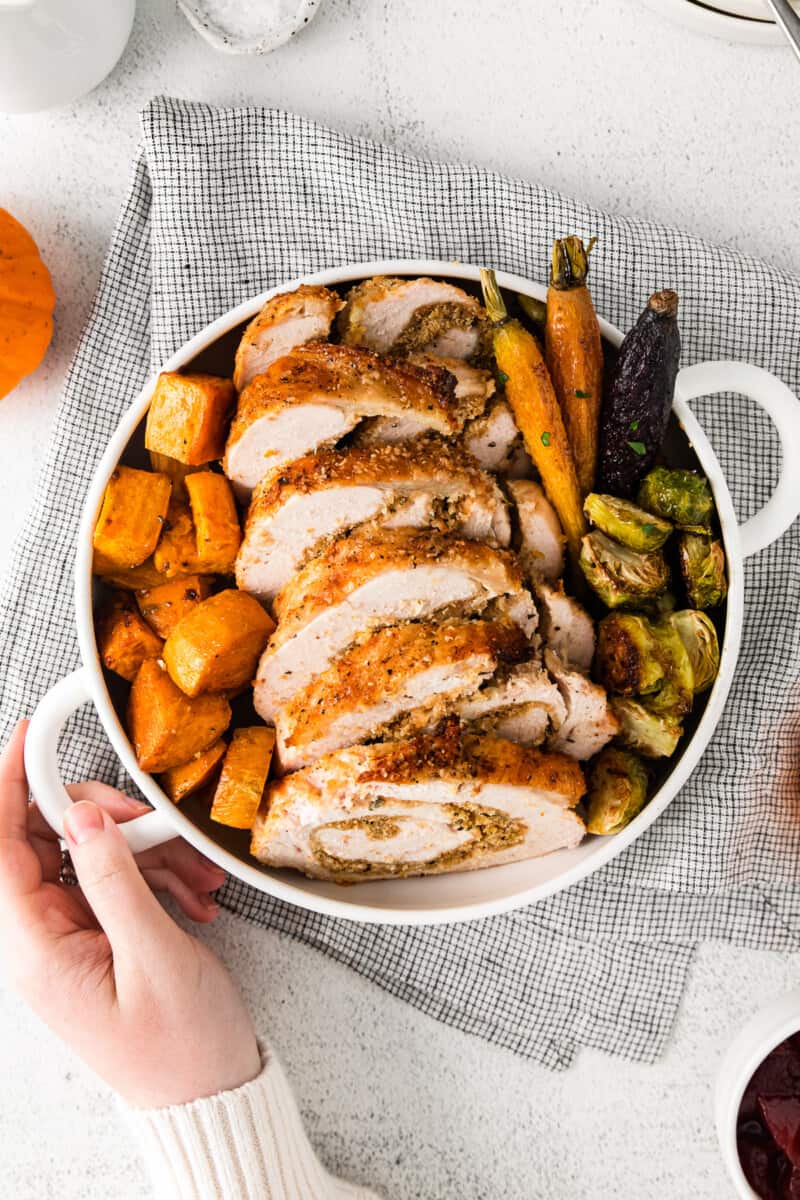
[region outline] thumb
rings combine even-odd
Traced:
[[[154,896],[139,870],[127,842],[111,817],[97,805],[88,801],[80,801],[69,808],[64,817],[64,834],[80,887],[115,952],[134,953],[140,958],[152,951],[153,945],[168,936],[173,923]]]

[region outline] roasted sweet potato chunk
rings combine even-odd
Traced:
[[[195,529],[197,553],[207,572],[231,575],[241,540],[241,532],[238,515],[231,486],[224,475],[207,470],[192,474],[185,480]]]
[[[121,568],[131,568],[140,564],[152,554],[161,534],[169,503],[172,484],[168,476],[119,465],[112,474],[106,487],[93,538],[93,545],[106,562]]]
[[[227,728],[231,719],[230,705],[224,696],[212,694],[191,699],[177,687],[158,660],[151,658],[143,662],[131,687],[127,711],[127,726],[140,767],[145,771],[160,773],[184,764],[216,742]]]
[[[141,615],[160,637],[166,639],[180,620],[199,603],[208,597],[210,592],[211,582],[208,578],[196,575],[170,580],[154,587],[138,591],[136,595],[136,601]]]
[[[232,410],[236,395],[232,380],[206,374],[181,374],[174,371],[160,374],[147,417],[145,444],[149,451],[167,456],[187,465],[199,465],[223,457],[228,419]]]
[[[185,763],[171,768],[159,776],[159,782],[162,788],[174,803],[179,803],[183,798],[205,786],[210,782],[225,756],[226,744],[224,740],[220,739]]]
[[[260,804],[269,771],[275,738],[274,728],[265,726],[236,729],[224,759],[222,771],[215,791],[210,815],[213,821],[239,829],[251,829]]]
[[[97,642],[101,659],[106,667],[130,681],[134,679],[144,659],[161,656],[163,642],[138,612],[131,596],[124,592],[116,592],[100,610],[97,621]]]
[[[137,566],[130,568],[119,567],[106,558],[103,554],[95,550],[93,557],[93,573],[101,577],[110,585],[130,591],[148,588],[156,586],[165,581],[165,576],[156,569],[152,556]]]
[[[152,469],[168,476],[172,482],[172,496],[185,499],[186,495],[184,481],[187,475],[203,468],[199,466],[192,466],[182,463],[175,459],[155,451],[150,451],[149,456]]]
[[[234,589],[228,589],[208,598],[183,617],[171,633],[164,646],[163,658],[172,680],[189,696],[195,697],[205,692],[232,691],[252,681],[260,655],[276,625],[253,596]]]
[[[154,565],[165,579],[181,578],[204,573],[204,569],[197,553],[195,531],[190,509],[185,502],[178,499],[171,501],[168,509],[163,533],[153,555]]]

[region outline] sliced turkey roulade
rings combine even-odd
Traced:
[[[487,338],[488,322],[485,311],[475,298],[453,284],[425,277],[408,279],[376,276],[353,287],[347,295],[346,304],[337,321],[338,329],[343,342],[367,347],[379,352],[408,353],[414,351],[426,351],[439,356],[468,359],[482,352]]]
[[[498,598],[524,598],[525,603],[508,605],[504,614],[528,627],[536,613],[511,554],[487,545],[427,531],[398,529],[354,531],[300,569],[276,597],[273,607],[279,625],[260,661],[253,699],[258,712],[268,723],[295,693],[323,671],[365,632],[407,621],[423,620],[437,614],[444,617],[479,614]]]
[[[470,696],[504,664],[521,661],[528,649],[527,640],[519,628],[511,623],[463,620],[415,623],[384,628],[367,635],[304,688],[279,712],[275,721],[277,762],[284,772],[306,766],[326,754],[346,746],[388,735],[391,723],[402,720],[435,725],[459,699]]]
[[[445,434],[457,433],[460,428],[456,414],[454,377],[444,369],[393,362],[360,348],[318,342],[296,348],[272,363],[242,391],[227,442],[223,468],[241,495],[246,495],[268,473],[319,448],[334,443],[352,430],[362,418],[375,416],[412,417],[424,430]]]
[[[391,527],[433,528],[500,545],[508,545],[511,530],[506,501],[494,480],[480,470],[473,460],[434,434],[408,444],[321,451],[298,460],[263,482],[255,490],[249,508],[243,542],[236,561],[237,585],[270,601],[311,553],[332,537],[369,520]]]
[[[524,747],[502,739],[463,737],[455,724],[439,734],[340,750],[269,786],[252,831],[251,852],[265,865],[294,868],[314,877],[346,883],[475,869],[531,858],[578,845],[586,828],[574,809],[586,789],[580,766],[562,755]]]
[[[334,318],[344,303],[336,293],[322,286],[302,285],[292,292],[278,294],[267,301],[258,314],[246,327],[235,355],[234,384],[239,392],[258,375],[266,371],[270,364],[299,345],[327,338]]]

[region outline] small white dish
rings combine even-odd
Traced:
[[[800,1030],[800,989],[785,994],[757,1013],[744,1027],[725,1053],[716,1081],[714,1099],[715,1121],[722,1156],[739,1200],[759,1200],[758,1194],[749,1186],[740,1161],[737,1143],[737,1119],[745,1089],[757,1068],[777,1045]]]
[[[258,5],[258,15],[253,0],[178,0],[179,6],[194,29],[215,49],[232,54],[266,54],[284,44],[308,24],[316,13],[320,0],[272,0]]]
[[[135,10],[134,0],[0,0],[0,113],[28,113],[66,105],[91,91],[111,72],[122,54],[130,36]]]
[[[716,0],[712,6],[689,0],[640,0],[644,5],[659,14],[703,34],[725,40],[777,46],[786,44],[782,33],[759,0]],[[750,15],[736,12],[740,8],[750,10]],[[754,18],[753,13],[758,8],[758,15]]]

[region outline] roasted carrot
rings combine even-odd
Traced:
[[[559,517],[574,564],[578,562],[581,538],[587,531],[574,460],[556,395],[540,348],[534,337],[515,319],[509,317],[493,271],[481,270],[481,279],[485,305],[493,326],[493,341],[498,370],[505,376],[505,391],[528,450],[540,474],[545,490]]]
[[[588,269],[588,253],[579,237],[568,237],[554,242],[545,328],[545,357],[573,452],[581,492],[584,497],[594,489],[597,466],[599,417],[602,398],[603,357],[600,328],[586,281]]]

